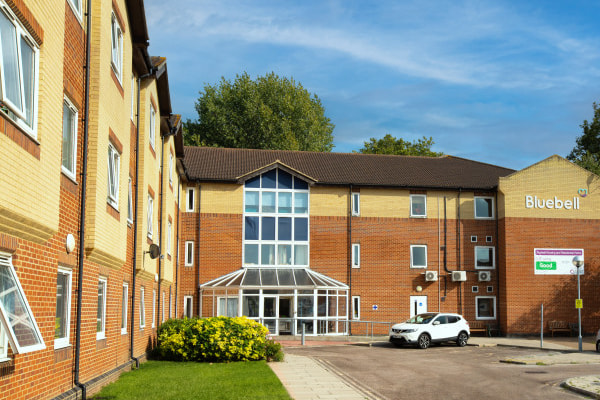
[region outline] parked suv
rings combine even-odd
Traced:
[[[423,313],[415,316],[403,323],[393,325],[389,334],[389,341],[395,345],[412,344],[416,344],[419,348],[424,349],[428,348],[431,343],[438,343],[451,341],[462,347],[466,345],[470,335],[469,323],[460,314],[442,313]]]

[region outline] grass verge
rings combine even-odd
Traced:
[[[221,400],[236,399],[253,399],[264,398],[289,400],[290,398],[282,384],[265,361],[224,363],[170,362],[164,361],[148,361],[140,365],[140,369],[122,374],[118,381],[103,388],[101,392],[93,397],[94,400],[134,400],[138,399],[149,400],[156,400],[217,399]]]

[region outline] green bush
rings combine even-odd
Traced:
[[[156,351],[157,356],[161,359],[179,361],[214,361],[219,362],[242,361],[283,358],[280,344],[267,339],[268,329],[261,324],[245,317],[210,317],[212,318],[170,319],[160,326],[158,334],[158,345]]]
[[[284,357],[284,353],[283,353],[281,344],[272,340],[267,340],[265,347],[265,353],[267,361],[276,361],[278,362],[283,361]]]

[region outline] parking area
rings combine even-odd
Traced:
[[[560,387],[561,383],[570,377],[600,374],[600,364],[519,365],[503,363],[501,360],[548,355],[548,351],[532,349],[509,347],[488,347],[445,345],[434,346],[426,350],[409,347],[398,348],[388,343],[376,343],[371,346],[357,346],[353,345],[306,347],[287,347],[285,353],[311,357],[375,398],[386,399],[491,399],[581,399],[581,396]]]

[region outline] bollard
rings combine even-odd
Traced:
[[[301,345],[304,346],[305,344],[305,322],[302,322],[302,328]]]

